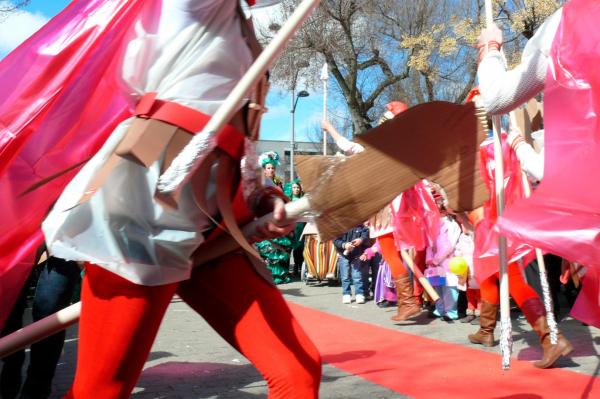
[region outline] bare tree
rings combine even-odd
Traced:
[[[333,92],[341,97],[347,106],[354,134],[360,133],[373,126],[386,103],[392,100],[400,100],[412,105],[428,101],[439,100],[462,102],[475,83],[477,52],[475,46],[483,21],[483,0],[460,1],[452,0],[324,0],[292,41],[273,70],[273,80],[280,85],[296,84],[297,77],[311,87],[319,87],[318,71],[324,61],[329,65]],[[496,20],[506,32],[506,50],[509,61],[518,59],[525,40],[529,38],[546,17],[559,7],[562,1],[552,0],[495,0]],[[274,16],[274,22],[286,19],[297,5],[298,0],[283,0],[281,15]],[[273,32],[262,32],[267,41]]]
[[[0,5],[0,22],[4,21],[9,15],[15,12],[19,9],[27,5],[31,0],[20,0],[18,1],[2,2]]]

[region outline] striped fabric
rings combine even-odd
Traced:
[[[337,264],[338,254],[334,246],[332,241],[323,242],[318,239],[317,235],[309,234],[305,236],[304,259],[306,263],[308,274],[319,280],[325,280],[329,274],[329,276],[337,276]]]

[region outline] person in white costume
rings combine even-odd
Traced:
[[[48,248],[53,255],[67,259],[87,262],[83,285],[77,372],[67,398],[126,398],[131,394],[171,298],[176,293],[205,319],[224,338],[251,361],[267,379],[270,398],[317,398],[322,365],[318,351],[294,318],[278,290],[265,277],[264,265],[254,266],[243,252],[232,253],[192,270],[193,252],[207,250],[202,244],[220,231],[216,225],[226,208],[215,200],[224,185],[236,189],[251,211],[275,209],[275,220],[284,220],[283,202],[270,191],[260,190],[255,176],[251,137],[243,137],[249,128],[246,122],[244,104],[220,137],[225,144],[206,139],[206,159],[216,150],[227,153],[233,142],[245,156],[244,160],[233,157],[239,168],[232,181],[219,180],[221,163],[203,175],[201,168],[182,189],[175,208],[166,206],[155,199],[157,180],[172,158],[170,141],[147,165],[131,156],[141,147],[132,146],[124,155],[119,151],[135,132],[147,132],[137,145],[155,150],[155,145],[147,143],[166,128],[184,136],[197,132],[222,103],[249,67],[255,55],[255,37],[248,38],[247,22],[238,1],[171,0],[146,2],[143,12],[158,12],[152,26],[136,25],[133,37],[124,47],[122,66],[123,89],[139,100],[136,116],[121,122],[100,151],[87,163],[66,188],[43,224]],[[266,239],[290,231],[293,225],[279,226],[271,223],[256,231]],[[233,211],[238,221],[249,221],[248,209],[234,207]],[[172,112],[165,117],[158,115],[165,110]]]
[[[523,49],[521,63],[508,72],[500,49],[503,40],[501,31],[496,25],[483,29],[479,38],[480,54],[481,60],[477,72],[481,97],[481,104],[488,113],[496,115],[508,113],[538,94],[543,91],[548,67],[548,60],[551,46],[561,19],[562,7],[551,15],[538,29]],[[509,133],[508,142],[514,149],[523,169],[534,180],[540,181],[543,177],[543,154],[539,154],[527,143],[522,138],[522,134],[518,130],[514,130]],[[535,133],[539,141],[543,141],[543,130]]]
[[[545,21],[528,42],[523,52],[521,63],[512,70],[506,71],[504,60],[500,51],[503,42],[502,33],[498,27],[493,24],[482,31],[479,37],[480,59],[478,70],[479,87],[483,106],[490,114],[503,114],[511,111],[543,91],[549,66],[550,50],[562,17],[562,8],[560,8]],[[568,340],[558,331],[556,344],[551,344],[550,331],[546,317],[546,311],[539,297],[535,296],[524,301],[520,306],[528,322],[539,337],[543,352],[543,359],[534,362],[534,366],[540,368],[549,368],[562,356],[566,356],[574,349]],[[515,151],[525,171],[538,180],[543,178],[543,158],[533,154],[536,152],[523,141],[519,131],[514,130],[509,136],[509,142]],[[471,342],[485,345],[487,340],[493,341],[493,327],[495,323],[495,314],[493,320],[489,316],[484,327],[483,319],[484,313],[482,307],[481,328],[477,333],[469,336]]]

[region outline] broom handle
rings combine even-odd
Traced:
[[[542,286],[544,304],[547,316],[547,320],[550,330],[550,334],[551,344],[557,344],[557,336],[558,332],[557,325],[553,309],[553,302],[547,277],[547,271],[544,260],[542,250],[538,248],[535,248],[536,259],[538,263],[541,286]],[[531,196],[531,189],[529,183],[525,174],[523,172],[522,179],[525,199]]]
[[[427,279],[422,273],[418,267],[416,267],[412,258],[409,253],[405,250],[400,250],[402,258],[415,277],[416,277],[432,300],[434,302],[440,299],[439,295],[431,285]]]

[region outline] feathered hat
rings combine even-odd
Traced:
[[[269,152],[262,153],[258,158],[258,162],[263,169],[267,164],[271,164],[275,167],[278,167],[280,164],[280,158],[278,154],[274,151],[267,151]]]

